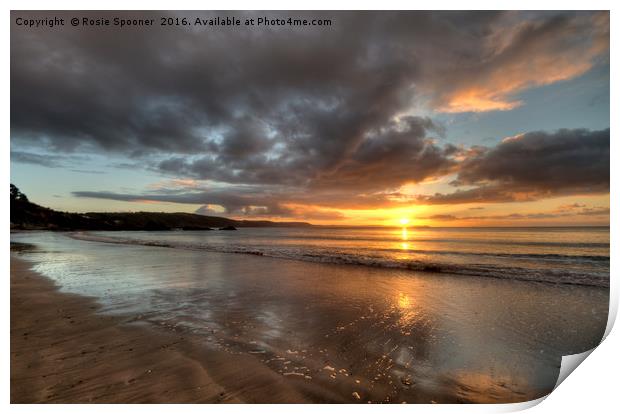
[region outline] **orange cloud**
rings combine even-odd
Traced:
[[[578,77],[591,69],[602,55],[609,52],[609,13],[603,12],[579,19],[559,18],[543,22],[524,22],[517,24],[511,29],[501,28],[498,35],[490,38],[485,57],[462,68],[454,68],[447,74],[451,79],[441,79],[448,85],[448,90],[440,94],[436,101],[437,109],[441,112],[453,113],[464,112],[506,111],[519,107],[524,103],[513,96],[529,88],[542,86]],[[441,84],[439,90],[447,88]]]
[[[147,187],[152,190],[157,190],[174,188],[195,189],[200,188],[200,184],[197,180],[193,179],[182,178],[180,179],[176,179],[164,180],[153,183]]]
[[[581,62],[573,61],[574,56],[561,56],[547,55],[545,56],[534,56],[532,60],[512,63],[509,67],[502,67],[494,69],[494,73],[490,73],[484,81],[465,90],[459,90],[447,98],[447,103],[438,109],[442,112],[454,113],[461,112],[482,112],[498,110],[502,111],[511,110],[522,105],[523,101],[511,99],[511,95],[532,87],[542,86],[569,79],[582,75],[592,67],[592,56]]]

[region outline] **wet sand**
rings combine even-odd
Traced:
[[[94,299],[60,292],[52,281],[30,270],[30,264],[11,257],[11,403],[211,403],[268,402],[310,402],[330,399],[338,400],[337,396],[315,390],[313,395],[305,396],[288,386],[282,376],[273,373],[250,356],[238,355],[232,361],[229,353],[207,350],[181,335],[170,334],[134,324],[128,327],[127,318],[97,314],[99,307]],[[230,383],[229,387],[219,384],[210,374],[211,369],[223,384]]]
[[[388,270],[354,266],[311,263],[246,255],[76,241],[60,234],[32,235],[36,244],[11,253],[11,402],[172,402],[331,403],[402,402],[415,403],[518,402],[539,398],[551,391],[559,373],[561,355],[585,351],[598,343],[606,325],[608,296],[607,289]],[[46,277],[30,270],[31,264]]]

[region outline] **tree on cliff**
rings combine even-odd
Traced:
[[[11,184],[10,185],[10,200],[13,201],[25,201],[25,202],[29,201],[26,195],[19,190],[15,185]]]

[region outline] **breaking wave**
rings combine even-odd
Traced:
[[[299,247],[283,245],[268,245],[250,246],[237,243],[206,243],[150,240],[96,234],[80,232],[70,234],[74,238],[80,240],[109,243],[148,246],[261,256],[293,260],[344,265],[354,265],[456,275],[487,277],[516,280],[594,286],[609,287],[609,256],[584,255],[504,253],[477,253],[450,251],[436,251],[414,250],[410,252],[421,258],[411,258],[395,257],[396,249],[331,249],[311,247]],[[446,256],[468,256],[470,260],[466,263],[456,263],[449,260],[439,260]],[[585,271],[577,265],[590,262],[593,266]],[[510,264],[498,264],[498,258]],[[524,263],[518,266],[519,260]]]

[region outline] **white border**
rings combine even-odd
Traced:
[[[40,1],[7,1],[2,40],[2,78],[4,96],[1,115],[6,136],[2,143],[2,161],[0,170],[5,182],[10,181],[10,53],[10,10],[46,10],[50,9],[67,10],[166,10],[170,9],[187,10],[357,10],[405,10],[409,9],[428,10],[454,9],[485,10],[611,10],[611,68],[617,68],[617,60],[614,51],[617,40],[615,25],[615,12],[618,2],[591,0],[586,2],[537,0],[507,1],[470,0],[466,2],[454,0],[448,1],[419,2],[386,0],[379,2],[366,0],[350,1],[319,0],[300,2],[287,2],[280,0],[234,0],[223,2],[209,2],[193,0],[159,1],[99,0],[84,2],[62,0],[53,2]],[[527,403],[489,406],[468,405],[464,406],[436,405],[418,405],[414,407],[402,405],[379,406],[373,405],[320,406],[314,405],[285,405],[219,406],[183,405],[179,406],[157,405],[89,405],[41,405],[37,406],[17,405],[7,407],[11,412],[28,413],[43,411],[55,413],[81,413],[86,410],[93,413],[149,411],[153,413],[176,412],[202,412],[206,410],[229,414],[249,410],[264,413],[284,413],[293,410],[303,413],[311,412],[317,409],[331,411],[367,411],[377,412],[399,410],[414,410],[418,412],[502,412],[516,411],[534,406],[531,413],[559,412],[607,412],[612,407],[617,406],[616,383],[616,373],[619,367],[617,352],[620,348],[620,338],[618,332],[613,332],[562,385],[547,398]],[[10,361],[9,338],[10,333],[9,316],[10,303],[9,280],[9,240],[7,236],[2,240],[1,257],[4,274],[4,296],[2,318],[2,359],[3,375],[1,380],[3,403],[8,405],[10,398],[9,371]],[[612,287],[611,292],[610,320],[606,334],[608,334],[617,313],[618,299],[614,263],[612,259],[611,264]],[[611,196],[611,253],[614,258],[618,257],[618,247],[615,242],[615,237],[619,232],[616,216],[616,203]],[[6,236],[9,234],[9,199],[3,198],[0,204]],[[611,163],[611,194],[618,194],[617,182],[619,167]],[[618,96],[617,85],[612,76],[611,83],[611,114],[618,114],[615,103]],[[617,142],[611,138],[611,160],[619,155]],[[616,131],[613,115],[610,120],[611,131]]]

